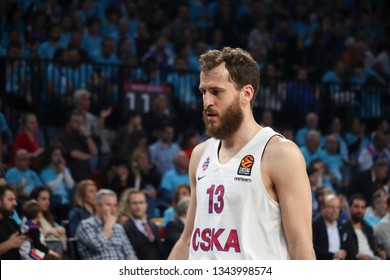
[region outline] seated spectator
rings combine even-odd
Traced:
[[[322,150],[320,144],[320,135],[319,131],[315,130],[310,130],[306,135],[306,139],[305,144],[300,146],[300,149],[305,159],[306,165],[308,166],[313,160],[318,159],[319,159],[322,153]]]
[[[296,134],[295,143],[300,147],[305,144],[306,136],[309,130],[316,130],[318,127],[318,122],[319,122],[317,113],[311,112],[307,114],[305,118],[306,120],[306,126],[298,130]]]
[[[73,190],[75,183],[70,171],[66,166],[66,163],[63,157],[63,153],[61,145],[53,145],[45,154],[44,162],[42,164],[43,168],[40,172],[40,176],[44,184],[50,188],[51,192],[51,209],[57,221],[67,220],[68,214],[71,202],[70,193]]]
[[[147,211],[147,203],[145,194],[139,191],[134,191],[129,194],[129,200],[131,218],[124,223],[123,226],[128,238],[133,246],[138,259],[143,260],[159,260],[166,259],[166,255],[160,237],[158,226],[148,221],[146,213]]]
[[[19,250],[22,257],[22,259],[31,260],[48,260],[59,259],[59,255],[55,252],[49,249],[46,245],[44,241],[44,237],[39,227],[39,223],[43,216],[43,212],[41,207],[39,203],[35,200],[31,200],[26,202],[23,206],[23,213],[26,221],[22,227],[24,234],[29,237],[23,244]]]
[[[96,200],[97,188],[95,182],[91,180],[81,180],[77,186],[75,196],[74,202],[74,206],[69,212],[69,234],[72,238],[76,235],[77,228],[81,221],[90,217],[95,214],[95,204]]]
[[[77,182],[89,178],[91,171],[90,160],[97,155],[98,151],[97,147],[94,141],[83,124],[83,115],[77,111],[72,111],[68,118],[66,130],[59,136],[58,141],[64,149],[65,153],[65,159],[72,174],[75,181]]]
[[[365,135],[365,124],[361,122],[361,120],[357,117],[356,117],[352,119],[349,130],[346,134],[345,137],[346,142],[350,156],[355,163],[356,164],[357,164],[357,160],[360,153],[366,148],[370,145],[370,141]]]
[[[7,170],[6,175],[5,173],[5,178],[8,184],[15,186],[17,191],[17,197],[22,201],[27,199],[34,188],[42,184],[41,180],[37,173],[29,168],[30,156],[27,150],[23,149],[18,149],[15,154],[15,166]]]
[[[54,56],[54,53],[57,48],[61,47],[59,43],[60,43],[61,35],[61,26],[58,24],[51,24],[49,28],[50,28],[50,36],[49,40],[45,42],[40,45],[37,51],[38,56],[42,59],[47,60],[52,60]]]
[[[122,192],[128,188],[133,187],[133,183],[135,183],[131,180],[130,169],[127,162],[123,157],[118,156],[111,158],[108,169],[103,176],[105,179],[104,185],[109,189],[116,193],[117,197],[121,197]]]
[[[184,229],[184,227],[186,220],[187,211],[189,206],[190,198],[188,197],[183,197],[175,207],[175,218],[173,221],[169,221],[165,228],[165,240],[167,247],[168,251],[170,251],[179,239]]]
[[[19,251],[20,246],[27,240],[25,235],[21,235],[20,229],[17,223],[10,217],[14,211],[17,204],[16,196],[12,188],[8,186],[0,186],[0,248],[0,260],[20,260],[21,258]]]
[[[137,259],[137,257],[132,246],[121,224],[116,224],[117,200],[115,193],[110,190],[102,189],[97,193],[96,200],[96,215],[81,221],[76,233],[78,251],[82,259],[91,260],[132,260]]]
[[[42,148],[42,144],[39,143],[38,134],[38,123],[36,115],[33,113],[28,113],[23,116],[22,121],[23,126],[21,131],[16,135],[13,146],[13,159],[17,150],[21,149],[25,149],[28,153],[30,159],[29,166],[33,167],[37,159],[41,156],[44,151],[44,148]]]
[[[382,218],[386,215],[388,206],[387,202],[388,196],[383,189],[378,189],[373,195],[371,205],[372,209],[369,213],[367,210],[364,216],[364,221],[375,230],[377,225],[378,225]],[[368,211],[368,206],[367,209]]]
[[[45,243],[49,248],[57,253],[60,257],[60,259],[64,259],[64,253],[67,249],[66,236],[66,231],[64,227],[56,223],[50,210],[50,197],[51,199],[50,189],[44,186],[36,187],[31,194],[30,199],[36,200],[39,204],[42,210],[43,215],[40,217],[39,224],[41,230],[44,236]]]
[[[375,240],[378,247],[383,249],[386,251],[387,259],[388,260],[390,260],[390,196],[388,196],[387,203],[388,207],[387,209],[387,213],[381,220],[377,226],[374,233]]]
[[[336,260],[354,259],[355,257],[350,237],[347,233],[347,228],[343,225],[339,225],[337,221],[340,213],[341,206],[339,198],[335,194],[331,194],[325,197],[321,210],[322,215],[318,219],[313,222],[313,243],[317,259],[322,260],[327,260],[338,259]]]
[[[190,195],[190,186],[186,184],[181,184],[175,189],[172,201],[172,206],[171,206],[164,211],[163,219],[163,223],[162,226],[165,227],[168,223],[169,222],[174,220],[175,219],[174,210],[176,206],[181,199],[185,197],[189,197]]]
[[[358,162],[360,171],[365,171],[370,169],[377,160],[381,159],[386,161],[388,166],[390,163],[390,151],[388,147],[386,147],[387,143],[386,142],[386,135],[381,131],[376,131],[371,135],[371,140],[372,144],[370,145],[361,152],[358,158]]]
[[[350,218],[348,224],[348,233],[351,237],[356,259],[361,260],[383,259],[387,258],[384,250],[380,249],[376,246],[374,236],[374,232],[371,226],[366,223],[363,218],[366,210],[366,202],[365,197],[359,194],[354,194],[350,199]]]
[[[344,180],[343,182],[343,178],[344,166],[342,156],[340,152],[340,146],[338,136],[335,134],[331,134],[326,137],[325,149],[321,153],[319,157],[324,161],[328,168],[331,177],[331,181],[334,186],[336,186],[336,190],[340,191],[343,186]]]
[[[177,187],[182,184],[190,185],[190,181],[188,173],[189,159],[187,155],[183,152],[180,152],[174,159],[174,168],[168,170],[162,178],[160,186],[159,199],[159,205],[163,207],[169,207],[170,203],[173,199],[173,195]]]
[[[377,190],[382,189],[385,183],[386,176],[389,168],[388,163],[382,160],[377,160],[374,164],[370,169],[359,173],[352,179],[348,188],[348,195],[349,197],[355,194],[361,194],[365,197],[366,201],[371,201],[373,195]]]
[[[343,161],[347,163],[349,159],[349,156],[347,144],[343,134],[342,133],[342,126],[340,117],[333,117],[331,120],[330,126],[329,127],[329,131],[328,135],[324,136],[322,140],[322,145],[324,146],[326,141],[326,137],[331,134],[333,134],[337,135],[338,139],[339,147],[339,153],[340,153],[343,160]]]
[[[131,218],[130,204],[129,200],[130,196],[130,192],[131,193],[135,191],[134,188],[126,188],[122,193],[120,197],[117,214],[117,223],[122,224]]]

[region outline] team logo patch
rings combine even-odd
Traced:
[[[206,162],[205,160],[202,166],[202,170],[205,171],[206,171],[207,167],[208,168],[210,161],[210,157],[207,157]]]
[[[251,155],[246,155],[241,161],[238,170],[237,174],[240,175],[250,176],[251,175],[251,171],[254,163],[254,157]]]

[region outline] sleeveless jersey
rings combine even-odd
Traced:
[[[218,150],[221,140],[211,139],[207,140],[196,174],[196,194],[197,200],[196,213],[190,246],[189,259],[252,259],[256,260],[263,259],[289,259],[287,244],[282,224],[279,204],[270,197],[265,188],[261,175],[261,159],[265,148],[269,140],[276,135],[284,137],[267,127],[261,129],[234,157],[224,164],[219,163]]]

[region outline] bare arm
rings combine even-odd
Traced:
[[[286,235],[289,253],[292,259],[315,259],[315,255],[312,240],[312,218],[311,213],[312,209],[310,185],[308,179],[305,161],[298,147],[291,141],[277,137],[273,137],[269,143],[263,157],[263,168],[262,172],[269,186],[280,205],[283,227]]]
[[[196,196],[196,170],[203,152],[205,143],[203,143],[194,148],[190,161],[189,171],[191,190],[191,197],[186,219],[185,227],[183,232],[180,238],[175,245],[172,250],[168,258],[170,260],[180,259],[184,260],[188,259],[191,236],[193,230],[196,211],[196,203],[197,205]]]

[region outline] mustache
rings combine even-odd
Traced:
[[[203,111],[203,113],[204,115],[209,114],[213,114],[217,115],[218,114],[217,111],[216,111],[213,109],[209,108],[205,108]]]

